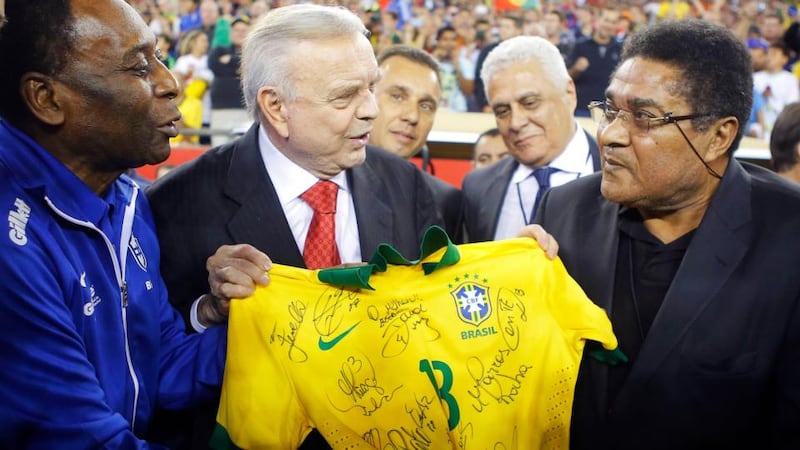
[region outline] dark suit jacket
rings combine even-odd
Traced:
[[[188,321],[191,303],[209,290],[206,261],[221,245],[248,243],[266,253],[274,263],[304,267],[303,257],[298,249],[274,188],[265,168],[258,147],[258,125],[253,125],[244,136],[232,142],[210,150],[194,160],[177,168],[154,184],[147,193],[152,206],[161,248],[161,269],[172,303]],[[423,233],[431,225],[442,225],[431,191],[422,172],[411,163],[381,149],[368,148],[364,164],[346,171],[355,206],[362,257],[369,261],[379,243],[390,243],[408,258],[417,258]],[[214,404],[199,425],[202,436],[195,436],[192,449],[208,442],[216,408]]]
[[[147,193],[153,209],[162,251],[162,271],[173,303],[186,318],[190,307],[195,299],[208,291],[206,261],[221,245],[248,243],[267,254],[276,263],[304,268],[304,263],[266,170],[258,148],[258,128],[255,124],[243,137],[220,147],[210,150],[196,159],[179,167],[153,185]],[[418,258],[420,241],[426,228],[434,224],[441,224],[431,192],[422,172],[409,162],[377,148],[368,148],[365,163],[347,171],[356,211],[362,255],[366,261],[371,257],[379,243],[390,243],[409,258]]]
[[[467,173],[462,185],[464,200],[464,224],[467,242],[490,241],[494,239],[502,204],[512,176],[519,164],[514,158],[506,158],[490,166]],[[584,129],[589,145],[589,151],[592,157],[595,172],[600,169],[600,154],[595,140]]]
[[[438,178],[424,171],[424,177],[432,191],[434,201],[445,225],[445,229],[453,242],[458,243],[463,243],[464,239],[463,234],[463,195],[461,190]]]
[[[571,430],[572,449],[737,449],[800,448],[800,275],[800,190],[767,170],[732,160],[688,249],[626,381],[616,399],[607,398],[607,366],[585,357],[577,383]],[[610,313],[619,240],[618,221],[620,206],[604,199],[600,192],[601,174],[595,174],[550,190],[543,197],[536,220],[557,239],[565,267],[593,301]]]

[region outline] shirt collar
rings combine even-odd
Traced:
[[[589,145],[587,137],[582,128],[575,121],[575,130],[572,137],[563,151],[547,165],[557,169],[562,172],[580,175],[584,172],[587,162],[591,157],[589,150]],[[518,183],[526,179],[532,173],[534,169],[520,163],[512,176],[511,183]]]
[[[284,205],[297,198],[316,183],[319,179],[308,171],[291,160],[274,145],[266,134],[265,127],[261,126],[259,130],[259,149],[267,171],[282,205]],[[340,189],[347,190],[347,184],[346,173],[343,171],[329,179],[338,185]]]
[[[564,150],[550,162],[549,166],[556,168],[563,172],[578,174],[582,174],[587,164],[587,160],[591,159],[588,140],[586,135],[581,127],[574,121],[575,128],[572,137]]]

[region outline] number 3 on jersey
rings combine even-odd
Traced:
[[[458,404],[456,399],[450,392],[453,382],[453,378],[452,371],[446,363],[441,361],[436,361],[420,360],[419,368],[420,372],[426,373],[431,383],[437,391],[439,399],[446,403],[449,411],[448,424],[449,430],[454,430],[460,419],[460,413]],[[438,385],[434,372],[434,370],[439,371],[442,376],[442,386]]]

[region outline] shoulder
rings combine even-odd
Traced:
[[[759,206],[770,209],[774,209],[783,217],[787,219],[791,217],[800,217],[800,185],[787,180],[770,170],[760,166],[742,162],[742,166],[749,177],[751,188],[753,204],[757,207]]]
[[[435,196],[444,200],[459,200],[462,196],[461,190],[447,182],[432,175],[426,172],[422,172],[424,179],[429,186]]]
[[[161,201],[161,197],[171,197],[170,193],[182,193],[182,201],[192,197],[185,197],[192,192],[199,192],[211,189],[217,190],[227,177],[236,152],[251,151],[258,153],[257,147],[250,149],[251,146],[245,143],[250,133],[244,136],[218,147],[213,148],[205,152],[196,158],[181,165],[171,171],[164,177],[154,182],[147,191],[148,198],[153,202]]]
[[[481,190],[487,187],[491,182],[496,181],[498,177],[504,174],[510,175],[516,165],[516,161],[512,158],[508,157],[490,166],[474,170],[466,174],[462,184],[462,188],[466,194],[469,191]],[[504,182],[509,181],[504,179]]]
[[[366,149],[366,158],[362,165],[354,167],[354,170],[362,170],[371,171],[382,177],[397,178],[395,177],[408,178],[421,178],[421,171],[412,163],[388,151],[376,146],[368,145]]]
[[[545,207],[555,205],[557,210],[583,210],[587,208],[589,204],[594,202],[599,199],[605,201],[600,191],[600,186],[602,179],[602,173],[597,172],[552,188],[545,194],[548,198],[544,205]]]

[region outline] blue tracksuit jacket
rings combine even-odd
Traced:
[[[226,341],[226,327],[215,327],[200,335],[186,335],[181,317],[171,306],[159,270],[160,255],[149,205],[137,186],[124,175],[115,182],[103,198],[93,192],[66,167],[20,131],[0,121],[0,212],[5,226],[0,235],[0,433],[0,448],[82,449],[97,448],[148,448],[148,444],[141,440],[156,405],[177,410],[209,397],[221,383]]]

